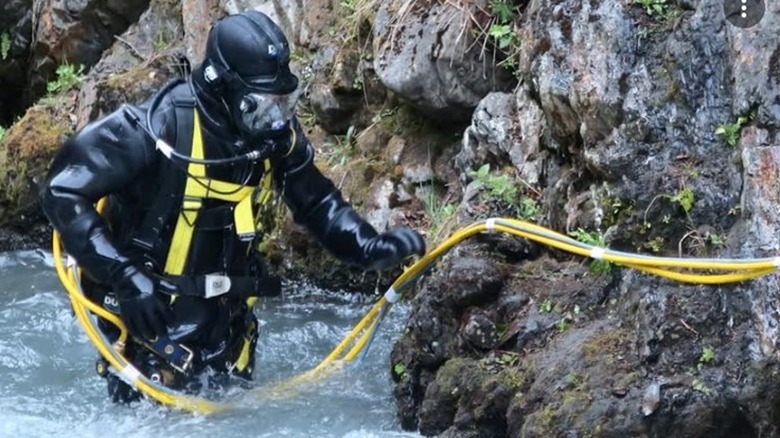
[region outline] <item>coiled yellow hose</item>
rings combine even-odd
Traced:
[[[606,261],[679,282],[694,284],[721,284],[745,281],[775,272],[780,264],[780,257],[751,259],[681,258],[650,256],[616,251],[583,243],[549,229],[527,222],[509,218],[491,218],[462,228],[403,272],[370,310],[328,356],[312,370],[269,388],[263,388],[260,394],[268,395],[289,394],[291,389],[323,378],[339,368],[341,364],[354,361],[369,345],[383,317],[402,296],[402,290],[411,284],[440,257],[462,241],[480,233],[505,233],[577,255]],[[70,296],[75,313],[85,332],[102,356],[113,367],[112,371],[150,398],[166,406],[199,414],[209,414],[232,409],[233,405],[213,402],[202,398],[183,395],[145,377],[121,355],[127,336],[126,328],[120,319],[87,299],[80,288],[79,273],[73,260],[70,271],[65,269],[60,238],[55,231],[53,242],[54,261],[60,279]],[[112,346],[95,325],[89,311],[117,326],[121,333],[119,340]],[[679,270],[707,271],[703,273],[683,272]],[[726,271],[717,274],[710,271]]]

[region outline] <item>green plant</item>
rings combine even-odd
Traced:
[[[565,383],[568,388],[575,388],[580,386],[586,382],[587,378],[586,376],[576,372],[571,372],[564,376]]]
[[[514,12],[511,4],[498,0],[493,0],[490,5],[492,14],[496,19],[499,23],[506,24],[510,22],[514,17]]]
[[[167,49],[170,45],[170,43],[166,37],[162,32],[158,32],[155,36],[153,43],[153,47],[155,51],[163,51]]]
[[[352,85],[353,89],[360,91],[364,90],[364,80],[362,75],[358,74],[354,79]]]
[[[7,59],[10,51],[12,42],[10,35],[6,30],[0,36],[0,56],[3,61]]]
[[[507,353],[503,353],[494,359],[495,364],[506,367],[516,365],[519,359],[518,354]]]
[[[355,0],[343,0],[340,2],[340,6],[344,8],[351,13],[352,13],[356,12],[357,8],[357,1]]]
[[[735,123],[722,124],[717,127],[714,133],[717,135],[722,136],[728,145],[732,147],[735,146],[738,140],[740,132],[743,126],[749,122],[749,118],[745,116],[740,116]]]
[[[494,24],[489,27],[488,33],[496,42],[499,48],[503,50],[509,48],[512,43],[515,40],[516,36],[512,30],[510,25],[506,24]]]
[[[487,29],[487,36],[492,39],[496,46],[508,56],[497,65],[513,70],[516,66],[515,55],[519,48],[519,37],[513,29],[513,21],[515,15],[512,4],[501,0],[493,0],[490,5],[492,19]]]
[[[589,232],[579,228],[578,229],[569,233],[570,236],[585,244],[603,248],[606,246],[603,234],[599,231],[595,231]],[[591,271],[598,275],[608,275],[611,271],[611,263],[604,260],[594,260],[590,263],[589,267]]]
[[[709,233],[706,235],[706,239],[707,243],[713,246],[718,247],[725,245],[725,239],[720,235],[716,233]]]
[[[537,219],[540,213],[541,209],[537,201],[529,197],[523,197],[521,198],[519,207],[517,208],[517,212],[520,219],[525,220],[533,221]]]
[[[554,303],[550,300],[546,300],[541,304],[539,309],[540,313],[551,313],[554,308]]]
[[[490,164],[485,164],[479,168],[476,172],[471,172],[471,176],[475,179],[475,188],[482,191],[480,197],[481,201],[485,203],[493,202],[497,203],[501,207],[517,209],[516,203],[518,196],[518,191],[516,187],[507,175],[492,175],[490,172]]]
[[[634,4],[638,5],[644,9],[648,16],[663,16],[666,11],[666,0],[634,0]]]
[[[370,27],[370,23],[374,14],[376,0],[340,0],[336,22],[334,22],[333,28],[329,30],[329,34],[336,39],[349,44],[354,43],[358,45],[358,52],[362,54],[367,50],[370,50],[369,44],[370,39],[367,35],[367,31]]]
[[[511,70],[515,70],[517,63],[516,59],[519,52],[519,38],[514,29],[515,10],[512,0],[491,0],[487,10],[478,6],[473,10],[469,22],[473,26],[470,30],[474,36],[473,45],[480,47],[481,55],[492,55],[494,62],[499,55],[504,59],[498,60],[497,65]]]
[[[715,356],[714,350],[710,347],[704,347],[702,351],[702,353],[698,361],[702,364],[708,364],[712,362],[714,360]]]
[[[399,362],[394,365],[393,370],[396,376],[400,378],[404,376],[406,370],[404,364]]]
[[[648,249],[655,253],[659,252],[663,249],[664,243],[664,238],[659,236],[656,237],[645,242],[642,246]]]
[[[678,203],[683,209],[687,213],[689,213],[693,206],[695,199],[693,191],[689,188],[686,188],[679,191],[675,196],[671,197],[671,200]]]
[[[449,203],[446,199],[441,201],[432,187],[423,201],[426,215],[429,219],[428,236],[431,242],[438,242],[441,234],[445,229],[447,225],[453,218],[458,206],[454,203]]]
[[[678,243],[678,251],[681,257],[686,252],[697,255],[714,248],[718,248],[726,245],[726,237],[715,232],[709,227],[704,226],[696,228],[692,228],[682,236]]]
[[[345,165],[350,157],[354,154],[355,132],[355,127],[351,125],[343,136],[334,136],[336,143],[328,142],[331,149],[327,155],[327,162],[330,166]]]
[[[704,383],[697,379],[693,379],[691,385],[694,390],[702,393],[706,395],[710,395],[711,394],[711,390],[707,387],[704,384]]]
[[[7,131],[5,130],[7,129],[2,126],[0,126],[0,141],[2,141],[5,136]]]
[[[56,71],[57,78],[55,81],[47,83],[47,91],[51,94],[67,91],[73,88],[80,86],[84,77],[83,71],[84,69],[83,65],[80,65],[77,70],[73,65],[67,64],[63,64],[58,67]]]
[[[676,195],[660,194],[655,196],[648,205],[644,212],[643,220],[643,224],[646,229],[650,229],[653,225],[647,221],[647,215],[651,208],[658,199],[667,199],[681,206],[686,214],[689,214],[695,203],[695,196],[693,191],[689,188],[682,188]],[[662,223],[667,224],[671,223],[671,216],[665,213],[662,219]]]
[[[684,174],[691,178],[695,179],[699,177],[699,173],[698,171],[692,164],[688,163],[684,163],[682,167],[682,170]]]

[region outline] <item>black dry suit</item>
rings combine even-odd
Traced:
[[[53,162],[41,195],[42,208],[60,234],[66,251],[75,258],[87,274],[84,281],[89,296],[113,311],[126,310],[112,293],[142,271],[156,279],[154,296],[161,297],[170,340],[131,342],[126,352],[143,373],[156,373],[159,368],[191,366],[182,361],[188,350],[194,351],[190,372],[196,372],[206,367],[250,376],[256,335],[256,321],[251,311],[252,296],[278,294],[281,282],[268,273],[255,249],[262,231],[263,214],[272,193],[280,194],[297,223],[304,225],[338,260],[370,269],[383,269],[394,265],[408,255],[424,251],[420,236],[409,239],[409,234],[379,234],[346,203],[332,182],[323,176],[313,163],[313,150],[295,118],[287,134],[252,145],[241,145],[229,124],[214,112],[208,113],[193,91],[198,83],[179,81],[142,106],[126,106],[91,124],[66,141]],[[199,167],[205,178],[186,178],[199,168],[163,154],[146,131],[147,127],[181,154],[192,158],[198,135],[194,120],[199,120],[203,159],[227,161],[255,150],[264,150],[265,157]],[[194,184],[193,190],[211,195],[199,198],[185,195],[186,184]],[[102,216],[96,211],[95,205],[102,197],[108,200]],[[191,234],[174,238],[174,234],[194,223]],[[163,375],[164,383],[176,386],[181,379]],[[178,349],[165,358],[166,341]],[[178,256],[172,256],[171,241],[177,242]],[[178,267],[170,269],[172,257],[178,257]],[[114,327],[100,324],[107,333]]]

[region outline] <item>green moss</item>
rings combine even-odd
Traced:
[[[635,201],[625,201],[618,198],[612,198],[606,197],[602,204],[602,209],[604,212],[603,224],[605,229],[623,222],[634,215],[635,209]]]
[[[619,388],[627,388],[631,387],[639,382],[640,378],[639,379],[639,375],[636,371],[632,371],[625,374],[624,373],[618,381],[615,386]]]
[[[523,390],[529,386],[530,380],[525,371],[517,367],[507,367],[499,372],[496,377],[501,384],[518,391]]]
[[[93,112],[89,117],[94,118],[99,116],[101,111],[106,113],[113,111],[121,105],[127,102],[142,102],[151,96],[165,84],[174,78],[180,76],[181,72],[177,68],[172,58],[167,56],[158,56],[149,61],[110,76],[97,82],[97,94],[100,98],[98,103],[92,107]]]
[[[155,68],[145,64],[141,64],[124,72],[112,75],[105,80],[104,84],[107,88],[122,92],[129,93],[134,92],[140,85],[148,83],[157,73]]]
[[[589,392],[588,379],[586,375],[571,373],[566,376],[567,383],[564,390],[552,393],[551,400],[546,401],[541,408],[529,415],[529,421],[532,426],[533,436],[546,437],[560,436],[563,432],[575,429],[575,424],[582,413],[586,412],[592,400]]]
[[[588,365],[595,365],[606,361],[611,362],[614,355],[621,353],[629,338],[627,333],[624,330],[618,329],[609,330],[591,337],[587,341],[582,344],[582,352],[585,360]]]
[[[457,357],[449,360],[442,365],[438,370],[436,376],[436,382],[442,388],[448,388],[457,389],[458,384],[464,373],[479,369],[479,367],[471,360],[461,357]]]
[[[45,173],[51,159],[61,143],[63,137],[72,133],[73,128],[67,118],[60,117],[50,108],[44,105],[37,105],[30,108],[22,118],[8,129],[6,134],[0,143],[0,198],[0,204],[4,210],[0,222],[7,223],[9,217],[15,217],[24,213],[37,202],[37,196],[32,191],[31,180]]]
[[[396,98],[390,98],[387,103],[394,106],[392,110],[386,110],[381,113],[380,121],[384,129],[396,136],[424,137],[428,139],[433,148],[434,154],[438,155],[444,147],[451,145],[453,141],[462,135],[465,125],[450,124],[446,129],[442,129],[442,124],[427,117],[407,102]]]
[[[546,404],[541,410],[536,412],[532,415],[536,416],[543,431],[550,431],[553,427],[556,422],[557,412],[557,407],[552,404]]]
[[[642,248],[650,251],[654,253],[658,253],[662,251],[664,247],[665,243],[664,238],[660,236],[656,236],[656,237],[648,240],[642,244]]]

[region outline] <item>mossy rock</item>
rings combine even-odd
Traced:
[[[38,207],[36,183],[41,181],[47,170],[51,160],[65,137],[73,132],[73,123],[69,117],[63,117],[62,110],[52,106],[40,104],[30,108],[20,120],[10,127],[0,143],[0,203],[0,225],[5,226],[22,227],[29,221],[31,216],[37,216],[40,211]]]
[[[110,74],[97,80],[94,85],[94,95],[95,103],[87,116],[90,121],[98,118],[115,110],[125,103],[134,104],[139,104],[151,97],[167,83],[178,77],[182,77],[182,72],[178,70],[172,57],[158,57],[148,63],[140,64],[128,69]]]

